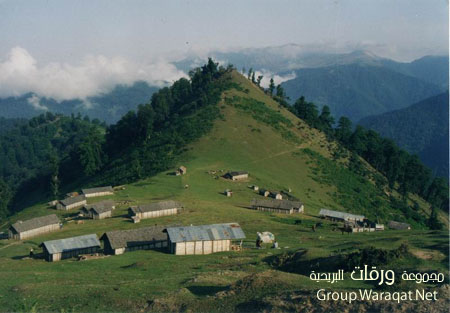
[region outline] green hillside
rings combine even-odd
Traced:
[[[66,219],[63,230],[23,241],[0,240],[0,311],[42,311],[75,312],[98,311],[168,312],[183,311],[200,312],[261,311],[268,308],[280,311],[297,310],[308,300],[304,297],[320,287],[330,287],[325,283],[312,282],[306,273],[295,272],[282,266],[285,259],[304,268],[311,268],[318,263],[336,267],[346,260],[347,254],[364,248],[395,249],[406,243],[403,254],[388,261],[397,270],[446,271],[448,262],[448,231],[429,231],[420,220],[429,217],[430,205],[414,195],[405,200],[415,211],[407,217],[401,209],[393,205],[392,199],[401,199],[396,190],[389,192],[375,183],[376,172],[361,159],[362,165],[368,173],[364,178],[347,168],[348,158],[333,161],[333,154],[339,147],[322,133],[312,128],[270,98],[258,87],[236,72],[227,72],[233,84],[222,93],[218,107],[220,113],[206,134],[191,142],[174,158],[176,165],[187,166],[187,174],[182,176],[169,175],[174,169],[126,185],[111,198],[118,202],[113,218],[104,220],[88,220],[81,224],[69,219],[77,212],[55,213]],[[243,252],[228,252],[202,256],[177,256],[159,251],[138,251],[87,261],[66,260],[54,263],[26,258],[31,247],[37,252],[41,251],[38,245],[45,240],[95,233],[99,236],[108,230],[127,229],[155,225],[198,225],[222,222],[239,222],[247,236]],[[342,235],[332,223],[317,218],[318,210],[323,207],[361,214],[384,223],[391,219],[409,222],[414,228],[410,231],[391,231]],[[251,185],[274,190],[290,191],[291,196],[299,199],[305,204],[305,214],[284,215],[248,210],[251,199],[261,197],[251,189]],[[139,224],[132,224],[126,216],[128,205],[170,199],[181,201],[187,209],[178,215],[144,220]],[[0,226],[4,231],[9,223],[56,212],[44,203],[37,203],[14,215]],[[256,232],[269,231],[275,234],[281,249],[254,249]],[[248,181],[234,182],[220,177],[229,170],[247,170],[250,174]],[[371,287],[367,283],[347,280],[332,287],[350,289]],[[233,191],[232,198],[222,195],[225,188]],[[324,224],[313,232],[310,228],[319,222]],[[446,214],[439,212],[442,223],[448,220]],[[73,182],[74,190],[83,187]],[[96,197],[91,202],[101,201]],[[105,179],[100,175],[94,179]],[[397,288],[411,288],[403,285]]]

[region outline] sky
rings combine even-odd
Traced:
[[[116,83],[129,83],[138,78],[159,86],[185,75],[170,63],[187,55],[203,54],[213,50],[231,51],[241,49],[293,44],[319,47],[328,52],[363,49],[400,61],[410,61],[425,55],[448,55],[448,0],[277,0],[170,1],[110,0],[106,1],[82,0],[73,1],[61,0],[0,0],[0,96],[20,94],[28,89],[44,96],[51,96],[61,100],[72,97],[84,97],[108,90]]]

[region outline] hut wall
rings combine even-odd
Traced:
[[[107,218],[112,216],[112,212],[110,211],[106,211],[108,212],[104,212],[100,214],[93,213],[92,216],[93,219],[98,220]]]
[[[114,193],[110,191],[106,191],[102,192],[98,192],[94,193],[84,194],[86,198],[97,197],[102,196],[113,195]]]
[[[160,210],[156,211],[144,212],[140,214],[142,219],[151,218],[155,218],[163,216],[174,215],[176,215],[178,211],[178,209],[176,208],[171,208],[173,209]]]
[[[213,248],[212,250],[213,246],[212,241],[203,241],[203,252],[204,254],[208,254],[213,253]]]
[[[81,254],[87,254],[94,253],[98,252],[99,248],[100,247],[88,247],[88,248],[73,250],[60,253],[50,254],[46,250],[44,253],[48,261],[53,262],[69,258],[76,257]]]
[[[40,235],[41,234],[50,232],[55,231],[60,229],[60,227],[59,223],[57,224],[53,224],[38,228],[23,232],[19,233],[13,234],[13,238],[16,239],[22,240],[28,238],[29,238]]]
[[[266,207],[256,207],[256,210],[264,211],[269,212],[278,213],[287,214],[291,214],[293,213],[293,209],[288,210],[284,209],[278,209]]]
[[[232,180],[240,180],[248,178],[248,174],[242,174],[240,175],[232,176]]]
[[[56,207],[58,210],[68,210],[82,206],[88,203],[86,202],[88,201],[84,200],[79,202],[77,202],[66,206],[62,205],[64,204],[58,203]]]

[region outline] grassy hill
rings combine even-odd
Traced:
[[[25,241],[0,240],[0,311],[140,311],[189,311],[200,312],[260,311],[265,308],[287,310],[286,304],[297,310],[295,306],[311,300],[304,298],[285,298],[298,293],[308,294],[320,287],[330,287],[327,283],[310,282],[308,275],[293,273],[277,265],[286,257],[291,257],[307,268],[322,261],[331,262],[336,255],[343,255],[370,246],[386,249],[398,248],[403,243],[408,244],[408,252],[388,265],[396,269],[420,271],[436,270],[443,272],[448,265],[448,235],[446,231],[428,231],[411,219],[412,231],[390,231],[345,235],[333,230],[333,224],[317,218],[318,210],[323,207],[363,214],[383,222],[389,219],[405,220],[402,212],[392,206],[385,191],[376,187],[371,177],[363,178],[346,169],[347,160],[332,161],[332,153],[337,147],[336,143],[328,141],[325,135],[311,128],[279,105],[239,74],[232,72],[232,79],[237,85],[223,93],[219,104],[220,116],[209,133],[191,144],[179,158],[179,165],[187,166],[187,174],[182,176],[169,175],[170,171],[127,185],[110,198],[118,203],[113,218],[99,221],[89,220],[82,224],[66,221],[62,230]],[[197,225],[222,222],[239,222],[247,236],[243,252],[230,252],[201,256],[177,256],[158,251],[139,251],[88,261],[67,260],[54,263],[24,258],[32,247],[38,252],[41,241],[93,233],[101,236],[105,231],[168,224]],[[291,194],[305,203],[305,214],[286,215],[265,213],[248,209],[251,199],[259,197],[249,185],[278,190],[291,190]],[[134,204],[156,201],[161,199],[172,199],[181,201],[187,209],[179,215],[144,220],[139,224],[133,224],[126,218],[127,202]],[[253,249],[257,231],[269,231],[275,234],[281,249]],[[9,222],[54,213],[45,203],[37,203],[10,218]],[[249,181],[233,182],[219,177],[228,170],[247,170],[250,174]],[[347,280],[332,287],[339,289],[367,288],[369,284]],[[412,197],[407,201],[418,203],[418,214],[430,214],[429,205],[419,198]],[[64,219],[77,212],[55,212]],[[310,229],[319,221],[324,223],[315,233]],[[226,188],[234,192],[230,199],[222,194]],[[374,170],[364,163],[367,170],[375,175]],[[91,202],[101,201],[95,197]],[[6,229],[7,222],[0,227]],[[323,312],[331,309],[324,307]]]

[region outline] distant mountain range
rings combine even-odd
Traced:
[[[439,86],[393,70],[383,66],[354,63],[354,64],[332,66],[328,67],[300,69],[295,71],[296,78],[281,84],[292,102],[302,96],[315,103],[320,107],[327,104],[335,117],[346,116],[355,122],[364,117],[402,108],[443,91]]]
[[[66,100],[59,102],[51,98],[40,98],[32,93],[28,93],[19,97],[0,98],[0,116],[8,118],[30,118],[48,111],[55,113],[61,113],[66,115],[77,114],[88,115],[92,120],[96,118],[109,124],[114,123],[118,120],[130,110],[134,110],[140,104],[148,103],[153,93],[160,88],[150,86],[145,82],[136,82],[130,86],[118,85],[110,92],[89,98],[84,102],[78,99]]]
[[[330,107],[333,115],[337,118],[344,115],[356,122],[365,117],[407,107],[411,104],[445,91],[448,85],[448,56],[427,56],[408,63],[395,61],[377,56],[370,52],[359,50],[348,53],[327,53],[295,44],[260,48],[251,48],[225,52],[211,52],[203,56],[194,55],[180,60],[174,63],[177,68],[187,73],[193,68],[205,62],[208,56],[224,64],[232,64],[239,70],[252,68],[268,78],[276,75],[293,103],[300,95],[322,107],[325,103]],[[0,99],[0,117],[33,117],[47,110],[65,114],[80,113],[112,124],[128,111],[134,109],[141,103],[146,103],[157,89],[144,82],[137,82],[131,86],[118,86],[111,92],[93,97],[83,101],[76,99],[59,102],[48,98],[39,98],[31,93],[20,96]]]
[[[367,117],[361,120],[360,124],[368,128],[375,130],[384,136],[392,139],[400,146],[404,148],[408,151],[419,155],[424,163],[432,169],[439,175],[444,177],[448,177],[449,163],[449,122],[448,118],[449,114],[449,96],[448,91],[439,95],[421,101],[406,108],[389,112],[379,115]]]

